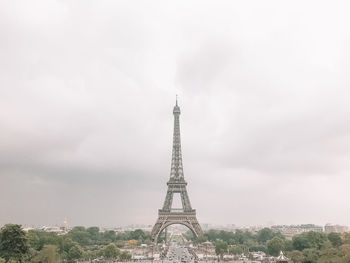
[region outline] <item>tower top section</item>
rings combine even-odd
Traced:
[[[178,97],[176,94],[176,103],[173,110],[173,112],[174,116],[176,114],[180,115],[181,114],[180,107],[178,105]]]
[[[174,117],[174,121],[173,142],[172,155],[171,170],[170,181],[180,181],[178,180],[184,181],[183,167],[182,164],[181,142],[180,133],[180,122],[179,118],[181,113],[180,108],[178,105],[177,96],[176,97],[176,103],[173,110]]]

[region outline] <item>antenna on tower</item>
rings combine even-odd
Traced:
[[[176,93],[176,106],[178,106],[178,95]]]

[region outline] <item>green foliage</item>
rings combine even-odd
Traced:
[[[294,236],[292,240],[294,249],[301,251],[308,248],[315,248],[318,250],[320,250],[324,244],[328,239],[326,234],[323,233],[310,231],[311,232],[306,232],[296,236]]]
[[[350,232],[345,232],[347,233],[343,233],[341,237],[342,239],[342,243],[345,244],[350,244]]]
[[[7,262],[9,259],[13,259],[19,262],[21,262],[26,253],[28,252],[29,248],[25,233],[22,229],[20,225],[14,224],[8,224],[1,228],[0,237],[0,257],[4,258]]]
[[[67,262],[79,260],[90,260],[102,256],[107,259],[131,260],[131,256],[127,251],[121,252],[118,247],[123,247],[131,240],[136,240],[137,244],[151,242],[150,233],[138,229],[134,231],[128,231],[116,234],[115,231],[100,232],[98,227],[75,227],[68,233],[64,235],[58,235],[55,233],[38,230],[31,230],[24,234],[19,225],[7,225],[0,231],[0,256],[5,259],[0,261],[8,262],[11,260],[16,263],[21,262],[60,262],[61,259]]]
[[[320,232],[316,232],[310,231],[311,232],[302,233],[305,234],[312,248],[316,248],[316,249],[320,250],[324,244],[328,239],[326,234]]]
[[[221,230],[209,230],[204,234],[204,238],[208,239],[207,240],[215,243],[217,240],[221,240],[226,242],[226,243],[230,245],[239,244],[249,246],[257,245],[256,235],[253,234],[247,231],[236,230],[235,232],[225,231]]]
[[[83,227],[82,226],[79,226],[75,227],[67,234],[70,239],[76,242],[82,246],[85,246],[90,244],[91,237],[89,232]]]
[[[27,238],[31,247],[37,250],[41,250],[45,245],[55,245],[55,246],[59,247],[62,241],[62,237],[57,235],[57,233],[51,232],[47,232],[40,230],[30,230],[27,234]]]
[[[329,242],[324,245],[324,247],[319,252],[320,257],[319,257],[317,262],[320,263],[338,263],[340,259],[341,254],[340,251],[332,246],[331,242]]]
[[[98,239],[99,233],[99,228],[97,227],[90,227],[86,230],[89,234],[91,239]]]
[[[115,259],[120,255],[120,251],[114,243],[110,243],[110,244],[101,249],[100,254],[101,255],[105,258],[108,259]]]
[[[126,261],[131,259],[132,257],[133,256],[126,251],[124,251],[122,252],[121,253],[119,258],[122,260]]]
[[[264,228],[259,231],[258,230],[257,237],[257,241],[260,243],[265,243],[269,240],[270,240],[275,236],[273,231],[269,228]]]
[[[29,247],[29,249],[25,256],[23,261],[26,262],[32,262],[33,259],[38,253],[39,252],[31,247]]]
[[[307,248],[310,248],[310,245],[307,239],[304,235],[297,235],[292,238],[292,244],[294,249],[301,251]]]
[[[350,261],[350,244],[345,244],[340,247],[341,256],[341,260],[338,262],[343,263],[349,263]]]
[[[68,254],[69,250],[74,246],[78,246],[80,245],[76,242],[72,241],[69,237],[65,236],[62,240],[60,248],[60,251],[66,253],[64,254]]]
[[[236,254],[249,250],[250,251],[263,251],[275,256],[277,256],[281,250],[285,252],[292,262],[297,263],[350,263],[350,233],[345,233],[341,234],[333,233],[328,234],[317,232],[307,232],[294,236],[291,240],[287,240],[279,233],[274,232],[268,228],[264,228],[255,234],[238,230],[234,232],[215,230],[210,230],[205,233],[204,237],[215,244],[216,253],[221,256],[225,253]]]
[[[75,227],[68,234],[62,235],[35,230],[24,233],[19,225],[7,225],[0,230],[0,263],[8,262],[60,262],[61,259],[70,262],[78,260],[88,261],[102,256],[106,259],[126,261],[131,259],[131,255],[126,251],[118,250],[129,244],[151,243],[150,233],[138,229],[134,231],[127,231],[119,233],[112,231],[100,232],[98,227]],[[263,251],[276,257],[282,249],[293,263],[350,263],[350,233],[341,234],[335,233],[328,234],[316,232],[307,232],[294,236],[292,240],[287,240],[279,233],[265,227],[255,234],[250,232],[238,230],[234,231],[209,230],[201,237],[200,242],[209,241],[214,242],[216,254],[221,257],[226,253],[237,255],[251,251]],[[192,233],[187,233],[190,240]]]
[[[318,258],[319,258],[319,250],[318,250],[315,248],[306,248],[308,249],[304,249],[303,252],[304,258],[303,263],[316,263]]]
[[[233,246],[228,249],[229,253],[229,254],[234,255],[239,255],[243,253],[243,249],[241,247],[237,246]]]
[[[29,246],[37,250],[40,250],[41,248],[40,240],[38,236],[37,231],[31,230],[26,234]]]
[[[111,231],[107,231],[103,233],[103,239],[105,240],[109,240],[110,242],[114,242],[118,239],[117,238],[115,231],[109,230]]]
[[[57,247],[53,245],[45,245],[43,249],[38,253],[38,255],[33,258],[32,262],[35,263],[61,263],[60,258]]]
[[[290,240],[285,240],[284,243],[284,251],[292,251],[294,249],[293,244],[294,243]]]
[[[302,263],[304,259],[304,255],[301,251],[297,250],[294,250],[288,253],[287,254],[287,255],[293,263]]]
[[[254,245],[249,247],[249,251],[254,252],[261,251],[266,253],[267,251],[267,249],[265,245]]]
[[[71,247],[68,252],[67,257],[68,260],[76,260],[82,258],[83,254],[83,250],[77,245],[75,245]]]
[[[333,233],[329,233],[327,237],[328,237],[328,239],[332,244],[334,247],[338,247],[342,245],[342,241],[341,237],[339,233],[337,233],[331,232]]]
[[[215,244],[215,250],[216,254],[221,256],[222,257],[224,253],[226,253],[228,250],[228,244],[224,241],[218,240]]]
[[[281,239],[277,237],[274,237],[274,238],[268,241],[267,244],[267,248],[268,254],[272,255],[273,256],[279,256],[277,255],[281,252],[280,251],[284,250],[284,241]]]

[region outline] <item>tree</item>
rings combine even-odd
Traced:
[[[139,239],[144,240],[146,237],[146,235],[144,231],[140,229],[136,229],[136,230],[131,232],[130,234],[130,238],[132,239],[139,240]]]
[[[257,240],[259,243],[263,243],[264,244],[269,240],[271,240],[274,236],[274,232],[269,228],[264,228],[259,231],[258,230],[257,236]]]
[[[342,233],[342,240],[343,244],[350,244],[350,232],[345,232],[347,233]]]
[[[99,239],[100,236],[99,229],[98,227],[90,227],[85,230],[89,233],[90,237],[90,239],[95,240],[95,241]]]
[[[284,248],[284,244],[283,240],[277,237],[274,237],[274,238],[270,240],[267,242],[267,246],[268,254],[272,255],[273,256],[277,256]]]
[[[110,243],[110,244],[104,247],[101,251],[101,255],[105,257],[107,259],[113,259],[117,258],[120,254],[120,251],[114,243]]]
[[[131,253],[130,255],[127,251],[123,251],[122,253],[121,251],[120,258],[122,260],[130,260],[132,258]]]
[[[350,262],[350,244],[345,244],[340,247],[340,250],[342,254],[342,258],[339,263],[346,263]]]
[[[261,244],[262,245],[254,245],[249,247],[249,251],[254,252],[256,252],[261,251],[266,253],[267,251],[267,250],[266,246]]]
[[[241,247],[237,246],[233,246],[229,248],[229,253],[232,255],[239,255],[243,253],[243,249]]]
[[[38,234],[33,230],[29,230],[27,233],[27,238],[29,246],[36,250],[40,250],[42,247],[40,243],[40,240]]]
[[[318,250],[315,248],[306,248],[308,249],[304,249],[303,252],[304,258],[303,263],[316,263],[319,257],[319,250]]]
[[[37,263],[60,263],[60,257],[58,253],[58,249],[56,246],[52,245],[45,245],[43,249],[40,251],[38,255],[34,257],[32,262]]]
[[[135,247],[137,245],[138,241],[136,240],[129,240],[127,244],[129,247]]]
[[[297,250],[302,251],[307,248],[310,248],[310,245],[308,241],[305,236],[301,235],[296,235],[298,236],[294,236],[292,239],[293,248]]]
[[[323,233],[319,232],[310,231],[305,233],[304,233],[301,235],[305,235],[310,245],[310,247],[316,248],[316,249],[320,250],[324,244],[327,240],[327,235]]]
[[[309,231],[296,236],[294,236],[292,240],[294,249],[301,251],[307,248],[315,248],[319,250],[323,247],[324,243],[327,241],[327,235],[323,233],[311,231]]]
[[[290,240],[285,240],[284,243],[284,251],[292,251],[293,249],[293,242]]]
[[[103,234],[103,237],[106,242],[108,242],[107,244],[111,242],[115,242],[117,238],[115,231],[111,230],[107,231],[106,230]]]
[[[0,263],[5,263],[5,260],[2,258],[0,258]]]
[[[25,262],[32,262],[33,258],[38,254],[38,251],[31,247],[30,247],[28,251],[24,257],[23,260]]]
[[[71,239],[79,244],[79,245],[84,246],[89,245],[90,241],[91,241],[89,232],[84,228],[86,227],[78,226],[76,227],[75,227],[67,234]]]
[[[224,241],[219,240],[219,241],[216,242],[215,247],[215,251],[218,256],[219,254],[222,259],[224,253],[227,252],[228,246],[228,244]]]
[[[329,233],[327,237],[328,237],[328,240],[332,243],[333,247],[338,247],[342,245],[342,242],[341,237],[339,233],[331,232],[333,233]]]
[[[76,260],[81,258],[83,254],[83,250],[77,245],[75,245],[71,247],[68,252],[67,258],[70,260]]]
[[[328,240],[328,244],[327,242],[322,249],[322,250],[319,251],[320,255],[320,256],[317,261],[319,263],[339,263],[339,261],[341,254],[339,250],[333,247],[331,243]]]
[[[60,253],[65,257],[67,257],[70,249],[75,246],[78,246],[79,248],[79,244],[78,243],[73,241],[69,238],[65,236],[62,241],[60,247]]]
[[[25,232],[22,229],[20,225],[14,224],[7,224],[1,229],[0,236],[0,257],[3,257],[7,262],[9,259],[13,259],[21,263],[23,258],[26,253],[27,253],[29,248],[28,246]]]
[[[290,252],[287,255],[291,260],[293,263],[302,263],[304,259],[304,256],[302,252],[297,250],[294,250]]]

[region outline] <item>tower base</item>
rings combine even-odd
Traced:
[[[160,210],[159,209],[158,218],[152,230],[151,235],[152,240],[156,243],[157,243],[160,233],[167,227],[174,224],[180,224],[185,226],[188,227],[197,238],[203,235],[203,232],[200,226],[196,217],[196,213],[194,209],[190,212],[168,212]]]

